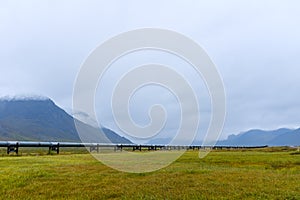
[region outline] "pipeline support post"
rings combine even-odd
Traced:
[[[51,154],[51,151],[56,151],[57,154],[59,154],[59,143],[56,144],[58,145],[53,145],[49,146],[49,152],[47,153]]]
[[[7,154],[11,154],[9,153],[14,152],[18,155],[19,149],[19,145],[18,141],[14,147],[14,145],[12,146],[8,145],[10,146],[7,146]]]

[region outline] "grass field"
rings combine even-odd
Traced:
[[[0,199],[300,199],[300,154],[294,150],[275,148],[268,148],[261,150],[237,151],[213,151],[203,159],[198,159],[198,151],[189,151],[168,167],[152,173],[133,174],[116,171],[105,166],[88,154],[63,153],[63,155],[50,155],[4,156],[0,157]]]

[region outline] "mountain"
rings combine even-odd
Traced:
[[[262,146],[266,145],[271,146],[300,146],[300,128],[295,130],[293,129],[282,128],[280,129],[268,131],[256,129],[251,130],[235,135],[231,135],[225,140],[218,141],[215,145],[241,146]],[[169,144],[172,138],[156,138],[151,140],[146,144]],[[203,145],[203,141],[196,140],[190,145]]]
[[[153,144],[161,144],[165,145],[169,144],[172,140],[172,138],[156,138],[149,140],[146,144],[152,145]]]
[[[81,142],[77,129],[87,134],[81,138],[84,142],[113,143],[132,143],[127,139],[120,136],[114,132],[106,128],[101,129],[101,130],[75,119],[56,105],[52,100],[44,98],[38,99],[27,99],[0,99],[0,140],[14,140],[47,141],[58,141]],[[76,122],[76,127],[74,122],[74,121]]]
[[[282,134],[272,140],[271,143],[276,146],[300,146],[300,127],[299,129],[293,130],[289,132]]]
[[[300,144],[300,129],[295,129],[297,130],[282,128],[280,129],[268,131],[256,129],[241,133],[237,135],[230,135],[226,140],[220,141],[219,140],[218,145],[225,145],[254,146],[266,145],[273,146],[299,146]]]

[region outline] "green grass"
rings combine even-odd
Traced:
[[[0,157],[0,199],[300,199],[300,154],[293,150],[269,149],[261,150],[239,151],[213,151],[203,159],[198,159],[198,151],[189,151],[171,165],[158,171],[150,173],[133,174],[116,171],[107,167],[96,160],[89,154],[75,154],[71,152],[63,152],[63,155],[56,155],[26,154],[29,156],[6,156]]]

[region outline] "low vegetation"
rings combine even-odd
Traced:
[[[189,151],[168,167],[152,173],[133,174],[116,171],[104,165],[82,150],[79,153],[72,149],[62,151],[62,155],[46,155],[46,150],[35,153],[23,152],[23,156],[5,155],[5,149],[1,151],[0,164],[0,199],[300,199],[300,155],[296,149],[284,148],[268,148],[260,150],[234,151],[213,151],[203,159],[198,159],[198,151]]]

